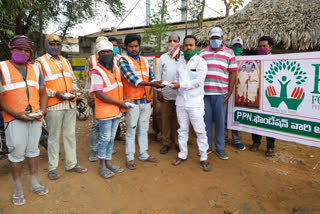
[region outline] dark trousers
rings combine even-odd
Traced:
[[[267,143],[267,149],[270,149],[268,148],[272,149],[274,148],[275,138],[270,137],[266,137]],[[259,145],[261,144],[261,140],[262,136],[261,135],[253,134],[252,135],[252,139],[254,144],[259,144]]]
[[[121,131],[120,123],[119,125],[116,132],[116,137],[120,137]]]

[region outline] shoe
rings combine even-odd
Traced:
[[[220,158],[224,160],[227,160],[228,159],[228,155],[226,154],[224,150],[220,150],[222,151],[216,151],[216,153],[218,156]]]
[[[268,148],[265,154],[267,157],[271,157],[275,156],[275,153],[273,148],[269,148],[269,150]]]
[[[260,144],[254,143],[250,146],[249,150],[252,152],[254,152],[258,151]]]
[[[96,151],[92,151],[90,155],[89,160],[90,162],[94,162],[98,160],[98,152]]]
[[[243,143],[240,143],[233,145],[240,150],[242,151],[246,149],[245,145],[241,144]]]
[[[168,145],[164,145],[160,150],[160,154],[167,154],[170,148]]]

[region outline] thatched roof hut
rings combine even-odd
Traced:
[[[311,50],[320,49],[320,0],[253,0],[248,4],[235,14],[224,19],[216,21],[214,25],[197,30],[194,34],[199,40],[203,46],[209,44],[209,30],[215,27],[221,27],[224,32],[224,44],[230,45],[232,39],[236,37],[240,37],[244,40],[244,49],[256,49],[259,37],[264,35],[272,36],[276,43],[276,47],[288,50],[289,49],[304,51]]]

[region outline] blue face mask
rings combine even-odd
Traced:
[[[117,53],[119,53],[119,51],[118,47],[113,47],[113,52],[115,56]]]
[[[213,39],[215,40],[210,40],[210,44],[213,49],[216,49],[220,47],[222,43],[222,40],[218,39]]]
[[[140,50],[139,53],[135,56],[134,56],[130,53],[127,51],[126,51],[128,56],[132,57],[134,59],[138,59],[140,55]]]

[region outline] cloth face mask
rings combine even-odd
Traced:
[[[11,57],[12,62],[13,62],[17,64],[25,64],[29,59],[29,57],[26,53],[14,50],[13,51]]]

